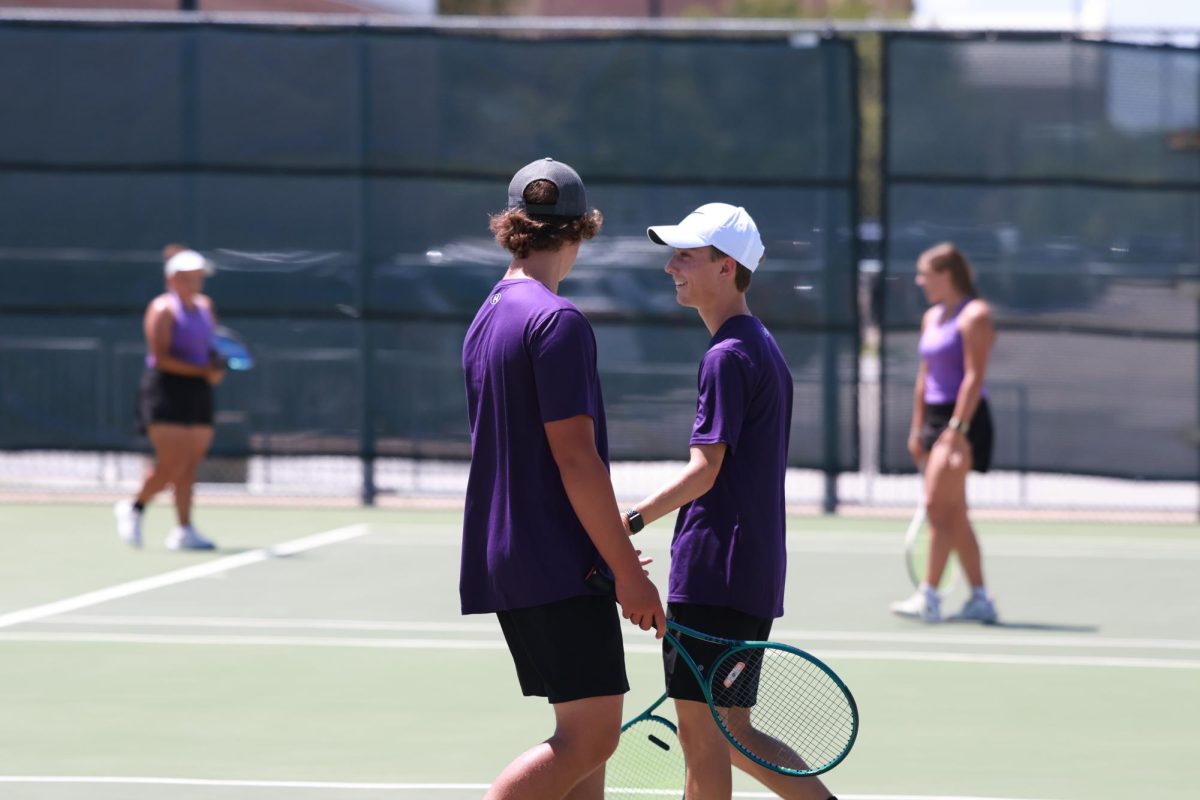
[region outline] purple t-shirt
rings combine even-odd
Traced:
[[[584,584],[584,576],[599,560],[598,553],[571,506],[545,434],[544,423],[585,415],[592,417],[597,450],[607,466],[607,437],[594,334],[589,323],[577,308],[536,280],[515,279],[498,282],[476,315],[464,340],[463,357],[472,453],[465,507],[460,579],[461,610],[465,615],[541,605],[592,592]]]
[[[719,328],[700,364],[697,412],[690,441],[692,445],[726,443],[727,451],[713,488],[679,510],[672,544],[668,600],[728,607],[765,619],[782,616],[786,562],[784,486],[793,401],[792,377],[779,347],[762,323],[754,316],[742,315],[729,319]]]

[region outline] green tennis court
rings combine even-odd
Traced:
[[[549,732],[551,715],[543,701],[521,698],[498,629],[490,617],[460,617],[457,611],[458,511],[202,507],[199,522],[224,548],[213,554],[171,554],[161,544],[170,515],[162,505],[150,510],[146,551],[129,551],[113,535],[109,506],[8,504],[0,510],[0,793],[8,800],[300,798],[477,798],[510,757]],[[854,752],[826,781],[841,798],[1192,798],[1200,781],[1196,716],[1200,706],[1200,526],[985,521],[979,525],[1003,624],[922,626],[891,618],[886,605],[910,590],[901,555],[905,519],[792,518],[787,612],[773,637],[814,652],[844,676],[861,706],[862,730]],[[647,633],[629,629],[630,717],[661,692],[657,647]],[[660,522],[638,536],[660,587],[665,585],[669,526]],[[736,797],[768,797],[756,783],[740,781]]]

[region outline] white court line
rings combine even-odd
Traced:
[[[0,783],[67,784],[81,784],[194,786],[250,788],[327,789],[376,791],[487,790],[490,784],[462,783],[368,783],[271,780],[242,780],[90,776],[0,776]]]
[[[1006,558],[1112,560],[1188,561],[1200,560],[1200,544],[1191,540],[1165,539],[1158,540],[990,536],[984,539],[983,546],[987,555]],[[789,554],[893,556],[903,557],[902,530],[893,535],[831,534],[789,536],[786,549]],[[452,536],[408,536],[387,538],[387,533],[360,544],[388,547],[410,547],[414,546],[456,548],[462,547],[460,539]],[[658,536],[636,542],[645,552],[667,552],[670,546],[670,538]]]
[[[491,622],[435,622],[313,619],[165,616],[121,616],[84,614],[60,616],[45,623],[59,625],[127,626],[142,627],[201,627],[243,629],[285,629],[454,633],[500,633],[501,629],[493,617]]]
[[[983,535],[982,546],[987,556],[1040,559],[1122,560],[1148,560],[1189,561],[1200,560],[1200,543],[1192,539],[1173,539],[1143,540],[1128,538],[1046,537],[991,535]],[[903,552],[901,531],[880,535],[844,534],[835,536],[820,536],[809,538],[802,534],[788,538],[787,549],[789,553],[835,555],[897,555]]]
[[[484,791],[490,784],[474,783],[376,783],[297,781],[197,779],[175,778],[84,776],[0,776],[0,783],[142,785],[197,786],[252,788],[328,789],[378,791]],[[993,797],[952,795],[849,794],[848,794],[838,793],[845,800],[1034,800],[1030,798]],[[774,798],[774,793],[734,791],[733,798]]]
[[[1154,538],[1065,536],[1057,535],[1036,536],[1024,534],[993,534],[983,536],[983,548],[989,556],[1028,558],[1104,560],[1200,560],[1200,542],[1189,538]],[[786,546],[787,552],[796,554],[897,556],[903,552],[903,523],[895,533],[799,532],[788,534]],[[458,535],[390,533],[385,529],[379,535],[361,543],[374,546],[397,547],[413,546],[455,548],[462,547]],[[671,538],[669,533],[655,532],[648,536],[642,534],[635,541],[644,551],[669,551]]]
[[[1200,660],[1106,657],[1056,656],[955,653],[951,652],[889,651],[821,651],[817,654],[823,659],[836,660],[866,660],[1007,665],[1086,667],[1107,667],[1122,668],[1200,670]]]
[[[0,642],[78,643],[169,645],[300,647],[389,649],[508,650],[503,639],[403,639],[336,637],[202,635],[170,634],[79,633],[2,632]]]
[[[272,546],[225,557],[166,573],[125,583],[47,604],[0,615],[0,629],[77,610],[121,598],[235,569],[274,558],[292,555],[308,550],[362,536],[370,532],[370,527],[362,523],[320,533]]]
[[[46,624],[69,626],[121,627],[148,627],[249,629],[411,632],[456,634],[477,633],[498,633],[500,628],[497,622],[440,622],[218,617],[166,616],[66,615],[47,620]],[[1200,651],[1200,640],[1096,637],[1087,634],[1069,635],[943,634],[793,630],[772,631],[773,640],[802,645],[816,641],[867,643],[929,644],[963,646],[1005,646],[1043,648],[1168,650]]]
[[[81,644],[189,645],[212,646],[308,647],[410,650],[504,650],[508,647],[502,639],[406,639],[331,637],[169,635],[137,634],[5,632],[0,634],[0,643],[23,642]],[[917,662],[1010,665],[1200,670],[1200,660],[1074,656],[984,654],[928,651],[877,651],[859,650],[835,651],[816,649],[813,654],[827,660],[913,661]],[[662,652],[658,645],[625,644],[625,652],[658,655]]]
[[[771,638],[793,643],[802,643],[810,641],[828,641],[870,643],[937,644],[960,646],[978,645],[990,646],[1102,649],[1173,650],[1200,651],[1200,640],[1094,637],[1087,633],[1074,636],[1055,635],[967,634],[939,634],[834,631],[772,630]]]

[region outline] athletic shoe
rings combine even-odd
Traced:
[[[142,548],[142,534],[141,530],[142,512],[135,508],[133,502],[127,500],[118,502],[114,506],[114,514],[116,518],[118,535],[120,539],[132,547]]]
[[[890,609],[892,613],[905,618],[916,619],[929,623],[941,622],[940,599],[936,593],[923,591],[919,589],[908,598],[891,604]]]
[[[948,618],[953,621],[976,621],[986,624],[995,624],[998,620],[998,613],[991,598],[972,596],[965,604],[960,611]]]
[[[166,545],[170,550],[211,550],[216,548],[215,543],[201,536],[191,525],[174,527],[167,536]]]

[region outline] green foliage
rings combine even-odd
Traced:
[[[438,0],[438,13],[445,15],[462,15],[501,16],[509,14],[513,10],[514,0]]]
[[[911,2],[896,8],[893,4],[874,0],[827,0],[818,4],[807,0],[736,0],[727,11],[729,17],[797,18],[834,19],[905,18],[911,13]]]
[[[882,180],[883,116],[882,101],[883,85],[882,62],[882,37],[876,33],[864,33],[850,36],[855,42],[858,63],[859,123],[859,210],[864,218],[878,218],[882,210]]]

